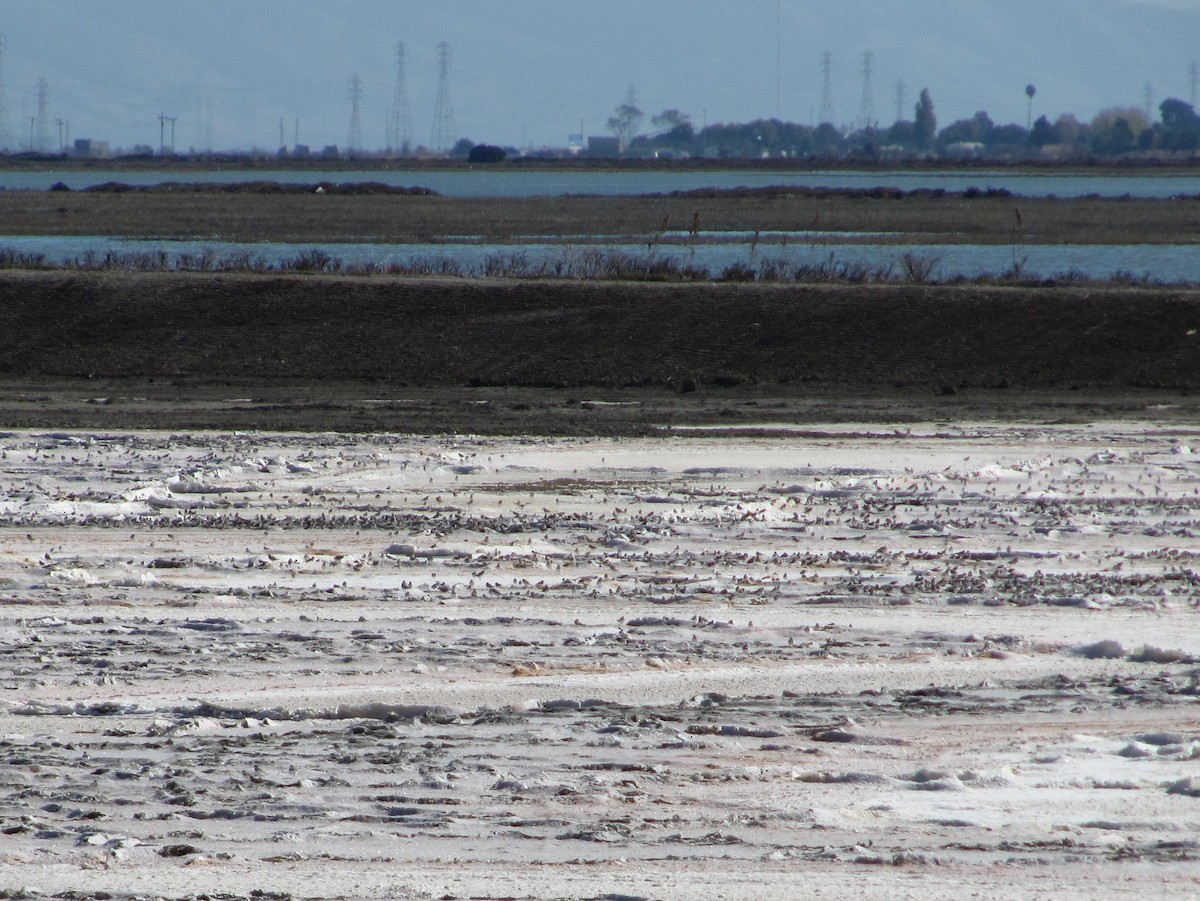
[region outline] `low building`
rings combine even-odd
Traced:
[[[617,157],[621,155],[620,141],[616,136],[589,136],[587,140],[587,155],[595,157]]]

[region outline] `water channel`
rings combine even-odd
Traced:
[[[422,186],[449,197],[517,197],[580,194],[606,196],[710,189],[753,188],[780,185],[840,189],[867,189],[883,186],[904,190],[931,189],[959,192],[971,189],[1007,189],[1016,195],[1032,197],[1075,197],[1082,196],[1163,198],[1181,196],[1200,196],[1200,173],[1167,173],[1147,171],[1121,175],[995,170],[838,170],[818,171],[737,169],[721,170],[615,170],[539,169],[304,170],[292,169],[139,170],[66,169],[0,171],[0,188],[44,190],[61,181],[74,191],[110,181],[143,186],[164,183],[241,183],[255,181],[313,184],[323,181],[345,183],[377,182],[395,186]]]
[[[693,244],[634,242],[627,238],[611,241],[549,242],[542,238],[508,244],[483,243],[463,235],[459,240],[422,244],[339,243],[313,244],[157,240],[86,236],[0,236],[0,251],[43,256],[48,264],[98,262],[108,255],[135,261],[138,256],[162,268],[195,268],[198,260],[207,260],[207,268],[232,260],[265,268],[282,266],[315,249],[347,266],[396,265],[436,271],[438,261],[446,261],[464,275],[483,274],[490,261],[502,263],[496,268],[513,270],[503,263],[514,259],[529,267],[560,262],[566,272],[590,253],[622,253],[644,259],[652,256],[704,268],[714,277],[733,264],[759,265],[764,260],[782,261],[791,266],[862,266],[877,272],[890,266],[897,277],[903,276],[902,258],[906,253],[930,262],[930,276],[937,279],[1003,274],[1017,266],[1027,276],[1052,277],[1068,273],[1102,280],[1120,274],[1128,278],[1169,282],[1200,282],[1200,245],[1003,245],[860,243],[838,236],[794,233],[789,237],[781,233],[761,241],[703,240]]]

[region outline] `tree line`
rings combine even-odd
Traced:
[[[1075,159],[1089,157],[1196,155],[1200,148],[1200,118],[1190,103],[1170,97],[1158,106],[1159,119],[1153,120],[1137,107],[1111,107],[1084,123],[1071,114],[1059,115],[1053,122],[1043,114],[1026,127],[1016,123],[998,124],[984,110],[939,128],[932,98],[927,89],[922,91],[910,119],[901,119],[886,127],[842,128],[827,122],[812,126],[771,118],[742,123],[712,124],[697,130],[687,114],[670,108],[651,118],[652,131],[639,131],[644,115],[632,100],[632,90],[608,121],[608,128],[619,139],[623,155],[737,158],[780,157],[813,157],[879,159],[902,158]],[[1031,104],[1036,89],[1031,84],[1026,90]]]

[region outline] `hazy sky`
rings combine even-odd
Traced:
[[[680,108],[700,124],[777,115],[777,46],[782,64],[778,114],[789,121],[815,122],[822,96],[821,53],[833,53],[833,99],[838,122],[853,123],[860,112],[863,51],[874,53],[873,104],[876,118],[886,125],[895,120],[897,81],[907,85],[906,118],[921,88],[930,88],[940,126],[985,108],[996,122],[1026,122],[1025,84],[1037,85],[1033,115],[1072,112],[1086,120],[1108,105],[1142,105],[1147,82],[1157,103],[1169,95],[1190,100],[1189,64],[1200,61],[1200,0],[742,0],[0,0],[0,28],[8,42],[0,66],[13,138],[27,144],[39,76],[49,85],[48,119],[65,119],[71,136],[109,140],[115,146],[158,145],[160,112],[176,117],[176,149],[204,146],[275,149],[282,118],[288,145],[298,118],[301,143],[346,145],[350,123],[350,78],[356,72],[363,82],[362,127],[365,148],[385,146],[387,114],[395,86],[395,44],[406,42],[414,143],[431,143],[437,85],[437,44],[446,40],[453,51],[450,91],[458,134],[481,142],[562,146],[571,132],[605,133],[605,122],[632,83],[647,117],[666,108]]]

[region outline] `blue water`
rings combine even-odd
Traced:
[[[715,276],[735,262],[755,265],[765,259],[784,260],[792,264],[860,264],[875,268],[891,266],[898,277],[903,273],[899,260],[906,252],[934,262],[932,276],[942,279],[1004,273],[1019,262],[1025,275],[1048,277],[1073,271],[1091,278],[1107,278],[1118,272],[1165,282],[1200,282],[1200,245],[1029,245],[1018,249],[1007,245],[938,244],[930,245],[789,243],[756,245],[732,241],[687,245],[667,244],[653,246],[654,255],[706,268]],[[177,266],[181,256],[209,254],[217,260],[240,254],[265,266],[275,266],[315,247],[346,264],[403,264],[418,260],[448,260],[470,273],[479,273],[489,258],[519,255],[530,263],[580,260],[584,254],[598,250],[645,256],[650,250],[647,243],[564,244],[554,243],[489,244],[468,240],[456,243],[414,244],[332,243],[323,244],[251,243],[44,236],[0,236],[0,248],[41,255],[54,264],[81,259],[85,254],[165,254],[168,266]]]
[[[1084,196],[1163,198],[1184,195],[1200,195],[1200,174],[1163,174],[1099,175],[994,171],[835,171],[799,172],[744,170],[683,171],[608,171],[475,169],[437,170],[228,170],[210,171],[149,170],[145,171],[88,170],[0,171],[0,188],[43,190],[60,181],[75,190],[111,181],[140,185],[174,182],[232,183],[259,181],[313,184],[320,182],[379,182],[395,186],[422,186],[447,196],[514,197],[577,194],[611,195],[663,193],[711,188],[761,187],[777,185],[828,188],[870,188],[884,186],[907,190],[939,188],[955,193],[972,188],[1003,188],[1023,197]]]

